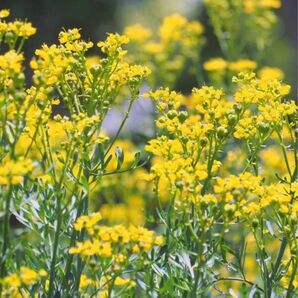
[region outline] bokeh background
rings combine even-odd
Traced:
[[[208,42],[204,48],[202,55],[204,60],[219,54],[219,48],[213,35],[212,29],[208,24],[208,20],[202,4],[202,0],[149,0],[1,0],[1,8],[10,8],[12,17],[30,20],[38,29],[37,33],[26,45],[25,49],[26,57],[30,57],[34,54],[34,50],[40,46],[44,42],[49,44],[57,41],[57,35],[61,28],[67,28],[78,27],[82,28],[82,34],[85,39],[90,39],[95,41],[104,39],[106,32],[121,32],[126,25],[138,23],[154,28],[158,27],[163,17],[172,13],[177,12],[191,19],[198,19],[203,23],[206,29],[207,38]],[[264,57],[269,57],[268,61],[263,62],[270,66],[279,67],[285,71],[286,75],[286,81],[293,86],[293,90],[292,97],[297,94],[297,0],[284,0],[282,8],[278,11],[281,21],[275,29],[275,36],[274,41],[268,48],[268,54]],[[176,88],[186,92],[192,88],[195,84],[192,78],[184,76]]]

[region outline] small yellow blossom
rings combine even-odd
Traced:
[[[126,44],[129,42],[129,38],[127,36],[123,35],[109,33],[107,39],[104,41],[98,42],[97,45],[100,49],[101,47],[102,52],[107,54],[110,55],[114,53],[115,54],[116,54],[118,50],[118,53],[122,51],[121,46]]]
[[[59,33],[59,42],[62,44],[69,42],[72,42],[79,39],[81,36],[78,28],[74,28],[66,31],[63,31]]]
[[[30,173],[34,169],[33,162],[29,159],[19,158],[19,159],[15,161],[6,159],[0,163],[0,185],[15,184],[19,184],[23,182],[24,176],[25,176]]]
[[[258,76],[262,79],[275,80],[273,79],[282,80],[284,78],[284,74],[282,70],[278,68],[270,67],[264,67],[258,72]]]
[[[5,18],[9,16],[10,14],[10,10],[8,9],[3,9],[1,10],[0,11],[0,19],[3,18]]]
[[[125,28],[124,33],[128,38],[131,42],[142,43],[149,39],[152,34],[151,30],[147,28],[146,28],[139,24],[134,24],[136,25],[129,26]]]
[[[228,67],[228,62],[222,58],[218,57],[219,58],[214,58],[207,61],[203,64],[204,69],[209,72],[223,71],[224,70]]]
[[[255,61],[247,59],[241,59],[234,62],[230,62],[229,65],[229,69],[234,72],[237,73],[241,72],[254,70],[257,66],[257,64]]]

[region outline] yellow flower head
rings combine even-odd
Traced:
[[[233,72],[237,73],[241,72],[254,70],[257,66],[257,64],[255,61],[247,59],[241,59],[234,62],[229,63],[229,69]]]
[[[3,18],[5,18],[9,16],[10,14],[10,13],[9,9],[3,9],[1,10],[0,11],[0,19]]]
[[[121,52],[121,46],[126,44],[129,42],[129,38],[127,36],[123,35],[109,33],[107,39],[104,41],[98,42],[97,45],[102,51],[102,52],[107,54],[110,55],[117,52]]]
[[[29,22],[27,22],[19,21],[18,20],[7,24],[8,25],[7,30],[7,31],[11,31],[19,37],[22,37],[26,39],[36,33],[36,28],[32,26],[33,25]]]
[[[203,64],[204,69],[209,72],[224,71],[228,66],[228,65],[227,61],[222,58],[218,57],[219,58],[213,58],[207,61]]]
[[[62,44],[64,44],[68,42],[72,42],[76,40],[80,39],[81,35],[80,36],[79,30],[78,28],[74,28],[66,31],[63,31],[59,33],[59,42]]]
[[[124,33],[128,38],[131,42],[140,43],[144,42],[149,39],[152,34],[151,30],[147,28],[146,28],[139,24],[134,24],[136,25],[129,26],[125,28]]]
[[[264,67],[258,72],[258,76],[262,79],[275,80],[273,79],[282,80],[284,77],[284,73],[281,69],[272,67]]]

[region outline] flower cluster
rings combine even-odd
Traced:
[[[266,66],[258,69],[258,64],[255,60],[245,59],[241,59],[234,61],[229,61],[224,59],[220,57],[215,57],[217,58],[212,58],[206,61],[203,65],[204,70],[207,72],[208,78],[211,83],[216,86],[229,85],[233,76],[241,72],[246,73],[257,72],[257,76],[261,79],[272,80],[281,80],[284,78],[284,74],[282,70],[278,68]]]
[[[273,257],[275,252],[265,249],[266,243],[271,243],[277,236],[286,243],[291,264],[296,268],[296,262],[292,259],[297,249],[296,229],[297,221],[297,197],[296,188],[297,162],[293,161],[293,153],[297,154],[295,147],[295,129],[297,125],[297,106],[295,102],[284,98],[290,93],[290,86],[264,75],[259,78],[253,73],[246,72],[232,78],[236,88],[232,94],[227,96],[222,89],[206,86],[193,89],[191,95],[186,97],[168,89],[161,89],[147,94],[153,101],[159,114],[156,124],[161,130],[160,136],[147,142],[146,150],[155,156],[147,179],[153,181],[154,189],[159,206],[163,194],[166,193],[170,206],[165,214],[159,209],[159,217],[167,223],[167,242],[171,246],[178,241],[186,249],[190,249],[199,261],[190,257],[191,262],[208,267],[221,242],[233,241],[233,232],[227,232],[235,226],[252,234],[256,245],[255,249],[261,258],[264,250]],[[278,270],[284,270],[288,273],[283,275],[288,284],[277,283],[273,286],[277,289],[284,287],[289,291],[292,289],[291,282],[296,274],[289,267],[285,268],[280,262]],[[274,178],[268,167],[268,163],[280,170],[284,178]],[[272,159],[265,158],[270,152],[279,148],[277,165]],[[266,270],[277,270],[261,264],[259,274],[265,279]],[[219,263],[229,266],[233,261],[227,261],[226,252],[220,258]],[[198,272],[197,276],[198,282],[208,279],[213,280],[212,275],[208,277]],[[201,241],[212,234],[214,245],[206,240],[204,247],[200,246]],[[179,258],[177,251],[169,249],[169,255],[175,255]],[[198,243],[194,248],[188,244],[191,240]],[[227,67],[223,61],[215,61],[222,63],[221,67]],[[228,148],[232,150],[227,154],[225,153]],[[237,254],[232,256],[237,261]],[[240,266],[236,271],[244,269]],[[232,165],[234,159],[236,164]]]
[[[228,62],[222,58],[218,57],[219,58],[213,58],[205,62],[203,66],[206,71],[211,72],[217,72],[224,71],[227,69],[231,70],[233,73],[237,73],[246,71],[250,71],[254,70],[257,66],[257,62],[247,59],[242,59],[232,62]]]
[[[6,22],[4,19],[10,16],[10,11],[7,9],[3,9],[1,10],[0,11],[0,34],[1,40],[2,40],[10,46],[13,47],[16,42],[17,44],[17,42],[19,38],[23,39],[27,39],[28,38],[36,33],[36,28],[34,28],[30,22],[25,22],[17,20],[10,22]]]
[[[263,50],[270,37],[272,27],[273,27],[277,20],[277,17],[274,10],[279,8],[281,5],[281,0],[263,0],[259,1],[247,0],[237,0],[233,1],[223,0],[204,0],[215,33],[219,41],[220,46],[226,57],[231,60],[239,57],[243,50],[249,47],[253,46],[259,51]],[[255,32],[259,32],[256,37]],[[241,26],[239,26],[239,22],[241,22]]]
[[[97,255],[101,257],[112,257],[115,262],[121,263],[126,262],[130,254],[140,253],[149,251],[154,245],[162,245],[162,238],[159,236],[155,236],[154,232],[141,227],[129,226],[128,228],[121,225],[117,225],[112,227],[96,225],[101,218],[100,213],[96,213],[89,216],[83,216],[78,219],[74,226],[77,231],[81,231],[84,227],[92,239],[82,243],[77,243],[77,246],[70,248],[70,254],[80,254],[87,257],[90,256]]]
[[[23,266],[19,268],[21,270],[17,273],[12,273],[8,275],[1,280],[0,279],[0,284],[3,288],[3,297],[9,297],[13,298],[22,297],[29,297],[27,291],[25,290],[21,290],[22,285],[23,286],[27,288],[31,288],[33,286],[41,280],[48,276],[46,271],[42,269],[38,271],[33,270],[29,268]]]
[[[154,75],[151,79],[151,83],[154,87],[159,84],[163,84],[170,87],[174,86],[179,76],[185,67],[186,63],[190,61],[196,66],[200,60],[199,52],[204,43],[204,37],[202,36],[204,29],[201,23],[197,21],[189,21],[184,17],[178,14],[174,14],[164,18],[155,37],[150,29],[144,27],[139,24],[126,27],[124,31],[131,41],[131,56],[128,57],[134,61],[136,58],[138,62],[145,63],[152,69]],[[191,72],[197,73],[197,68],[188,70]]]
[[[85,261],[89,269],[90,278],[86,275],[81,275],[80,288],[93,287],[103,287],[102,295],[105,295],[106,290],[114,285],[123,287],[129,289],[135,285],[135,283],[132,278],[128,278],[129,274],[125,272],[126,269],[138,266],[138,259],[142,259],[153,247],[162,245],[163,241],[162,237],[155,234],[155,232],[141,227],[117,225],[111,227],[97,224],[102,218],[101,214],[99,212],[86,216],[82,216],[78,218],[74,225],[75,230],[80,231],[86,229],[90,239],[83,242],[77,242],[75,247],[70,247],[69,254],[79,254]],[[96,281],[91,278],[96,271],[104,271],[102,279]],[[127,276],[124,279],[121,275]]]
[[[25,176],[31,172],[34,168],[32,161],[28,159],[19,158],[18,160],[3,160],[1,165],[0,166],[0,184],[3,185],[15,184],[19,184],[23,182]]]

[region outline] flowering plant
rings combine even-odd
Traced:
[[[30,67],[33,72],[30,85],[25,74],[23,44],[37,31],[30,22],[8,21],[9,10],[0,10],[0,250],[0,297],[296,297],[298,293],[297,227],[298,219],[297,103],[290,98],[291,87],[282,81],[284,74],[280,69],[262,65],[261,56],[270,40],[273,26],[278,20],[273,10],[280,7],[280,0],[244,1],[237,0],[205,1],[205,6],[224,58],[216,57],[202,62],[201,50],[206,42],[203,25],[176,14],[166,17],[156,32],[139,24],[126,27],[123,35],[110,33],[105,40],[97,43],[97,56],[89,56],[89,49],[94,48],[93,42],[82,40],[79,28],[60,31],[57,44],[41,46],[30,61]],[[145,152],[139,153],[142,144],[123,138],[122,131],[131,113],[134,103],[140,99],[141,88],[145,83],[151,89],[141,96],[152,101],[155,111],[154,119],[156,135],[145,141]],[[104,129],[109,111],[117,107],[125,108],[124,101],[127,107],[114,135],[108,135]],[[188,95],[174,90],[183,72],[188,72],[197,79],[198,84]],[[256,54],[254,58],[247,54],[252,47]],[[254,39],[254,23],[260,34]]]

